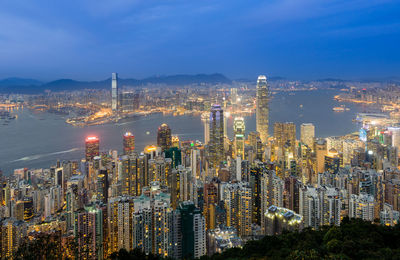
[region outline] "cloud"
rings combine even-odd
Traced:
[[[334,15],[342,13],[365,9],[395,2],[394,0],[367,0],[369,1],[361,0],[310,0],[273,0],[266,3],[262,3],[251,9],[244,16],[245,20],[253,21],[255,24],[264,23],[273,23],[290,22],[306,20]]]
[[[36,66],[36,64],[48,63],[51,62],[56,63],[64,59],[70,59],[74,54],[76,49],[82,42],[78,35],[70,32],[63,28],[53,27],[49,24],[42,24],[26,18],[0,13],[0,23],[2,26],[2,30],[0,30],[0,57],[2,67],[6,64],[10,66],[23,66],[28,64],[31,66]]]
[[[374,37],[377,36],[391,34],[395,34],[400,32],[400,23],[393,23],[391,24],[366,25],[359,26],[340,28],[329,31],[327,31],[324,35],[332,37],[341,37],[345,36],[348,38]]]

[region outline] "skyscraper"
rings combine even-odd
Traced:
[[[136,109],[135,98],[136,93],[129,91],[124,91],[118,95],[119,97],[119,110],[122,112],[132,112]]]
[[[157,143],[160,148],[161,146],[162,151],[164,151],[170,148],[171,148],[172,144],[171,130],[168,125],[164,123],[158,128]]]
[[[132,153],[133,151],[134,153],[135,145],[135,136],[130,132],[126,132],[123,137],[123,146],[124,154],[126,154],[127,155]]]
[[[236,117],[234,120],[235,146],[235,152],[236,156],[240,156],[243,160],[244,158],[244,150],[245,130],[245,125],[243,117]]]
[[[221,161],[223,161],[224,157],[224,117],[223,110],[220,105],[213,105],[211,109],[210,117],[209,134],[210,138],[209,143],[209,150],[211,167],[216,168],[218,167]]]
[[[90,136],[86,138],[85,145],[85,155],[86,161],[92,161],[95,156],[99,156],[99,141],[98,137],[94,136]]]
[[[112,97],[111,107],[113,111],[117,111],[118,109],[118,74],[116,73],[112,73],[112,81],[111,88],[112,86],[111,93],[111,99]]]
[[[277,122],[274,125],[274,135],[276,142],[276,147],[280,149],[283,155],[285,151],[286,150],[294,156],[296,155],[296,127],[294,123],[290,122],[283,123]]]
[[[179,214],[179,218],[177,218],[178,223],[178,227],[174,232],[180,233],[179,235],[181,239],[181,257],[186,258],[199,258],[206,254],[206,240],[205,225],[206,227],[205,218],[201,214],[200,209],[196,208],[192,201],[183,201],[179,206],[177,210],[177,214]]]
[[[206,112],[201,115],[201,119],[203,123],[204,127],[204,145],[207,145],[209,141],[210,137],[210,118],[209,113]]]
[[[266,143],[268,136],[269,113],[269,96],[268,89],[267,80],[266,76],[261,75],[258,77],[257,84],[256,107],[256,130],[260,133],[260,137],[263,143]]]
[[[230,97],[231,99],[231,104],[234,105],[237,103],[237,88],[232,88],[230,89],[231,95],[230,93],[231,97]]]
[[[303,123],[302,125],[301,123],[300,132],[301,136],[300,140],[303,144],[307,145],[310,149],[314,150],[313,146],[314,144],[315,131],[315,127],[313,124],[309,123]]]

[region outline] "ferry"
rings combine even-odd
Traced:
[[[348,111],[351,109],[345,107],[344,105],[337,107],[333,107],[333,111],[337,112],[341,112]]]

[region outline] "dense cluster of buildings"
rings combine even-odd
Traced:
[[[298,126],[290,122],[276,122],[273,126],[273,135],[269,135],[269,91],[267,77],[261,76],[257,80],[256,103],[256,132],[246,132],[245,119],[235,115],[233,126],[233,138],[228,138],[225,107],[235,110],[240,93],[234,88],[230,91],[231,95],[221,100],[221,105],[214,104],[202,118],[204,125],[204,141],[180,140],[166,123],[158,128],[156,143],[150,144],[141,151],[135,150],[135,136],[129,132],[121,137],[121,149],[104,152],[101,145],[101,136],[90,136],[85,139],[85,158],[75,161],[60,161],[48,169],[17,169],[11,176],[0,176],[0,254],[5,257],[12,257],[24,241],[35,238],[38,233],[58,233],[63,256],[87,259],[103,259],[122,248],[129,250],[137,248],[146,253],[175,258],[195,258],[220,252],[228,248],[242,246],[246,241],[260,238],[265,235],[276,235],[285,230],[300,230],[305,227],[316,229],[324,225],[339,225],[344,217],[359,218],[369,221],[379,221],[385,225],[395,225],[399,222],[400,199],[400,172],[398,168],[400,145],[400,130],[397,126],[365,121],[359,133],[336,137],[316,138],[314,124],[306,123]],[[116,82],[116,73],[112,81],[112,108],[118,109]],[[295,134],[300,127],[300,140]]]

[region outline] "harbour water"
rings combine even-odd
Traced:
[[[84,157],[84,138],[89,135],[97,135],[100,139],[100,151],[117,150],[122,151],[122,136],[124,132],[129,131],[135,135],[137,151],[141,151],[147,145],[156,143],[157,127],[164,122],[170,125],[173,135],[178,135],[181,140],[204,140],[203,125],[199,116],[192,116],[188,115],[178,116],[155,114],[149,116],[136,118],[126,122],[84,127],[75,127],[65,123],[65,117],[44,112],[36,113],[26,109],[16,111],[17,119],[11,121],[6,125],[0,124],[0,168],[6,174],[12,173],[13,169],[26,167],[31,168],[46,168],[55,164],[57,160],[78,160]],[[358,130],[359,126],[352,122],[358,112],[365,112],[366,108],[358,104],[345,104],[351,110],[343,112],[334,112],[332,108],[341,104],[332,99],[339,92],[332,90],[320,90],[316,91],[304,91],[276,94],[271,101],[270,108],[270,134],[273,134],[273,122],[294,122],[297,126],[297,133],[299,137],[300,123],[313,123],[316,128],[316,137],[322,137],[347,134]],[[245,118],[246,132],[255,131],[256,118],[254,114]],[[232,128],[233,118],[228,118],[228,134],[232,136]]]

